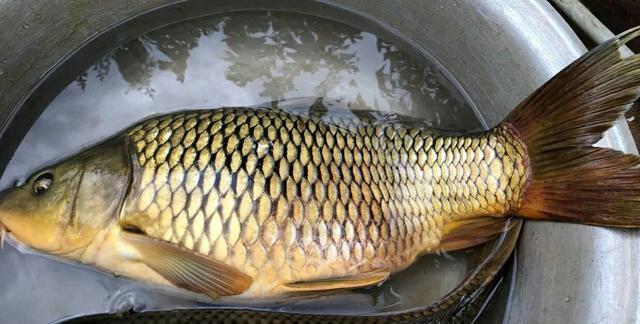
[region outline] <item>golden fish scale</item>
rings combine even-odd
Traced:
[[[395,272],[407,266],[420,254],[437,248],[445,223],[477,215],[502,215],[516,207],[526,183],[525,148],[504,126],[474,137],[439,136],[428,130],[409,127],[400,123],[377,123],[371,119],[340,117],[302,117],[283,112],[242,108],[226,108],[217,110],[173,114],[144,122],[128,133],[134,164],[132,189],[126,200],[120,220],[139,227],[149,235],[176,243],[230,264],[253,277],[258,290],[266,293],[281,283],[350,274],[381,267]]]

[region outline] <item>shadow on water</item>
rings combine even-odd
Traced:
[[[131,41],[97,61],[90,70],[95,72],[94,77],[102,82],[111,70],[113,64],[115,64],[119,73],[132,90],[142,91],[151,97],[155,91],[151,86],[151,80],[156,70],[169,71],[175,74],[176,81],[184,83],[190,51],[198,46],[200,38],[220,30],[220,24],[225,18],[221,17],[211,18],[207,17],[190,21],[168,28],[152,31],[137,39]],[[85,90],[88,82],[89,72],[85,71],[76,80],[78,86]],[[154,55],[155,52],[162,55]]]
[[[225,46],[223,56],[215,58],[224,60],[227,64],[224,74],[227,80],[232,81],[239,87],[256,84],[258,94],[265,100],[280,100],[294,95],[301,82],[310,85],[317,96],[324,97],[337,94],[351,107],[396,112],[401,109],[407,113],[425,106],[436,110],[432,115],[434,124],[440,124],[440,114],[457,113],[464,104],[447,88],[442,86],[442,78],[433,67],[390,44],[370,34],[346,25],[337,24],[322,18],[279,12],[274,13],[200,18],[177,25],[149,32],[137,39],[131,41],[100,60],[90,69],[97,80],[103,81],[114,65],[131,90],[140,91],[151,97],[157,92],[151,81],[157,72],[166,71],[173,73],[177,82],[184,83],[187,75],[190,53],[201,42],[207,42],[221,34],[221,45]],[[379,95],[371,100],[362,92],[364,88],[371,87],[370,80],[360,80],[357,76],[362,65],[370,65],[376,63],[372,70]],[[374,62],[362,62],[358,52],[362,47],[374,45],[380,57]],[[77,85],[84,90],[87,86],[89,75],[87,70],[76,79]]]
[[[296,79],[305,73],[311,74],[320,72],[324,74],[324,78],[314,85],[314,90],[320,94],[327,93],[344,78],[343,71],[357,71],[358,59],[352,46],[362,39],[361,31],[345,26],[337,28],[323,20],[307,17],[299,19],[281,21],[278,16],[265,15],[255,19],[248,18],[228,20],[224,30],[225,42],[228,46],[226,58],[231,64],[225,72],[226,77],[240,86],[257,81],[262,83],[261,95],[275,100],[280,99],[282,95],[296,89]],[[358,86],[355,80],[351,80],[353,88]]]

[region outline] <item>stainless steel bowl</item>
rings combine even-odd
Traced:
[[[357,12],[379,23],[381,27],[404,37],[415,46],[431,53],[454,77],[489,125],[497,123],[524,97],[586,50],[562,18],[545,0],[514,1],[508,0],[428,0],[329,0],[301,2],[292,0],[259,2],[250,0],[218,1],[221,9],[242,6],[249,8],[276,8],[306,11],[323,6],[334,6]],[[505,323],[533,323],[638,322],[640,256],[637,247],[637,232],[543,222],[528,222],[524,228],[518,251],[518,261],[515,271],[516,281],[511,289],[506,311],[493,320],[503,317]],[[27,127],[40,113],[23,107],[18,111],[23,101],[49,68],[80,44],[99,32],[120,21],[158,7],[179,1],[155,0],[133,2],[125,1],[73,2],[64,0],[42,1],[0,1],[0,134],[0,167],[4,167]],[[635,148],[625,123],[621,123],[607,134],[603,144],[634,152]]]

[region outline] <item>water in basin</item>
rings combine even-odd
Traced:
[[[0,187],[5,187],[38,168],[106,138],[151,115],[186,109],[204,109],[228,106],[245,106],[299,97],[310,97],[339,102],[353,110],[365,109],[405,115],[423,119],[435,127],[469,131],[483,128],[479,118],[454,85],[433,62],[402,50],[400,46],[380,38],[369,32],[323,18],[288,12],[250,11],[188,19],[151,31],[141,30],[139,37],[122,44],[113,44],[112,51],[95,59],[95,63],[84,71],[70,71],[78,76],[56,96],[26,135],[0,181]],[[139,310],[165,309],[179,307],[221,307],[229,304],[223,301],[193,300],[175,292],[162,290],[75,264],[66,263],[18,248],[13,244],[0,251],[0,299],[0,319],[7,318],[25,323],[49,322],[76,315],[117,311],[132,308]],[[409,269],[395,275],[380,287],[283,303],[279,301],[256,301],[247,306],[256,308],[333,313],[365,313],[402,310],[429,304],[453,289],[478,262],[486,251],[478,247],[469,251],[423,257]]]

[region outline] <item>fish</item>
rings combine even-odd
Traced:
[[[618,49],[640,33],[636,27],[596,47],[567,67],[519,104],[505,120],[490,130],[466,133],[438,130],[421,121],[397,115],[310,113],[255,107],[226,107],[217,109],[184,111],[152,117],[88,149],[34,173],[25,182],[0,194],[0,223],[13,239],[34,249],[145,282],[183,289],[213,298],[262,298],[363,288],[382,284],[389,276],[408,267],[421,255],[471,248],[495,238],[514,226],[514,217],[614,227],[640,227],[640,157],[605,148],[593,146],[640,95],[640,55],[622,58]]]

